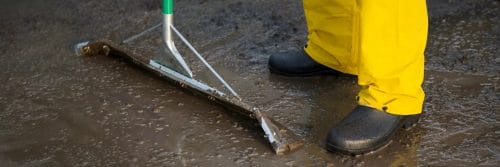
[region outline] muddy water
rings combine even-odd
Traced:
[[[355,157],[326,152],[323,148],[325,133],[353,109],[356,90],[356,79],[350,76],[323,76],[300,79],[282,77],[268,74],[267,59],[270,53],[300,48],[305,41],[306,32],[300,1],[287,2],[271,1],[213,1],[191,0],[178,2],[176,8],[176,25],[208,60],[228,79],[247,101],[271,114],[278,121],[286,125],[307,142],[304,148],[287,156],[275,156],[253,123],[205,100],[173,87],[155,76],[115,59],[104,57],[83,58],[75,57],[70,46],[81,40],[104,38],[118,41],[159,22],[159,0],[127,1],[59,1],[25,0],[0,2],[0,102],[0,166],[329,166],[428,166],[473,166],[477,165],[494,166],[499,164],[499,76],[498,36],[499,32],[498,1],[489,0],[469,1],[456,1],[438,0],[429,2],[431,25],[427,54],[426,77],[424,85],[427,95],[423,118],[418,126],[408,131],[400,131],[389,147],[371,154]],[[145,54],[155,52],[155,47],[148,44],[158,42],[156,35],[148,35],[132,45]],[[206,77],[200,63],[193,62],[198,76],[215,85],[215,81]]]

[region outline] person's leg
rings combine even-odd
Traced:
[[[421,87],[424,75],[424,52],[426,44],[428,26],[427,19],[426,0],[359,0],[360,14],[360,43],[359,52],[360,57],[358,83],[363,88],[359,93],[359,104],[398,115],[409,115],[421,113],[424,97],[424,93]]]
[[[425,0],[356,0],[359,11],[359,45],[355,47],[359,56],[357,67],[358,84],[362,87],[357,99],[359,106],[330,131],[327,140],[327,149],[341,151],[356,154],[368,152],[381,147],[389,142],[396,131],[402,127],[410,126],[416,122],[421,112],[424,98],[424,93],[421,87],[424,74],[424,53],[427,36],[427,13]]]
[[[427,16],[425,0],[410,0],[406,1],[392,0],[303,0],[308,27],[308,44],[305,49],[305,53],[271,56],[270,61],[270,68],[274,67],[284,73],[301,76],[315,73],[318,69],[325,70],[324,66],[332,68],[341,72],[358,75],[358,82],[361,87],[357,100],[359,105],[345,118],[331,130],[327,138],[327,149],[341,151],[354,154],[368,152],[385,145],[399,128],[409,126],[416,122],[422,109],[424,94],[421,87],[423,76],[423,54],[425,47],[427,35]]]
[[[308,42],[303,51],[295,52],[288,52],[272,55],[269,60],[269,67],[271,72],[283,75],[294,76],[308,76],[318,74],[329,74],[341,72],[352,74],[357,74],[356,57],[350,55],[357,50],[351,46],[356,44],[353,37],[353,32],[357,31],[353,23],[354,20],[358,18],[353,15],[355,9],[353,0],[303,0],[304,8],[308,29]]]
[[[357,66],[358,62],[357,49],[353,46],[357,46],[358,41],[356,35],[359,29],[357,25],[358,19],[356,4],[355,0],[303,0],[304,7],[304,11],[306,18],[308,30],[308,42],[305,48],[306,53],[319,63],[344,73],[357,75],[358,71]]]

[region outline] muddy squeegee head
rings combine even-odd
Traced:
[[[163,41],[160,54],[148,60],[141,59],[140,56],[134,56],[131,51],[126,48],[119,45],[114,45],[113,42],[106,40],[91,42],[85,42],[77,44],[75,50],[78,55],[90,56],[99,55],[117,55],[139,66],[157,74],[163,78],[177,83],[181,87],[200,95],[207,97],[211,100],[233,111],[236,111],[256,121],[260,126],[265,134],[265,137],[272,147],[275,153],[279,155],[296,150],[303,145],[303,141],[297,137],[294,133],[256,108],[244,103],[241,98],[234,90],[217,72],[190,43],[173,25],[173,0],[163,0],[163,22],[145,31],[122,42],[126,43],[156,28],[162,27],[162,35]],[[224,92],[197,80],[193,78],[193,74],[185,60],[176,47],[173,40],[174,34],[183,42],[210,71],[224,86],[229,91],[229,95]]]

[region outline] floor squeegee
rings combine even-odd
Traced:
[[[258,109],[247,104],[236,92],[203,57],[179,31],[174,27],[173,20],[173,0],[163,0],[163,4],[162,11],[163,15],[161,23],[127,39],[117,44],[109,40],[98,40],[79,43],[75,46],[75,51],[77,55],[86,56],[108,55],[117,56],[122,58],[160,76],[165,79],[171,81],[178,86],[194,93],[194,94],[202,96],[225,107],[230,111],[235,111],[248,117],[257,122],[260,126],[265,135],[264,136],[270,144],[276,154],[280,155],[298,149],[303,145],[303,141],[297,137],[294,133]],[[193,73],[186,61],[175,46],[174,41],[175,36],[182,41],[209,70],[227,90],[226,92],[218,89],[194,78]],[[160,48],[160,54],[153,56],[149,59],[142,56],[135,55],[123,45],[132,41],[155,29],[162,27],[162,42]]]

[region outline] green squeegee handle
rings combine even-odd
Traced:
[[[173,0],[163,0],[163,8],[162,13],[165,14],[173,14]]]

